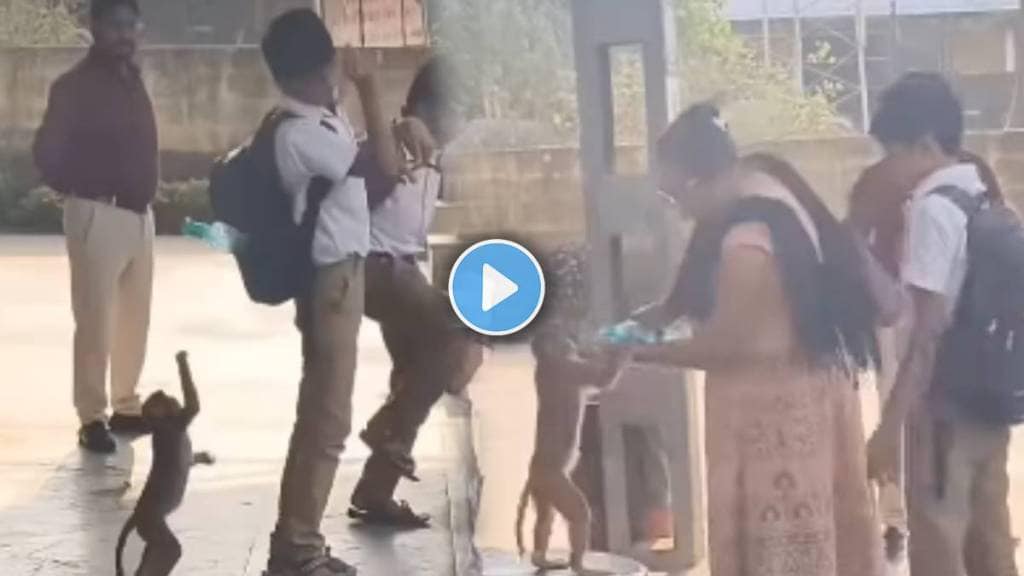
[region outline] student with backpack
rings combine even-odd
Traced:
[[[251,144],[218,164],[211,179],[211,195],[218,218],[239,229],[245,239],[235,251],[249,295],[258,302],[273,304],[296,300],[297,324],[302,336],[303,368],[296,419],[281,484],[278,521],[271,539],[267,576],[352,576],[357,570],[331,555],[320,528],[342,450],[351,427],[352,399],[359,329],[364,308],[364,259],[369,250],[369,211],[364,180],[354,172],[358,147],[351,124],[335,104],[341,67],[359,93],[376,161],[384,172],[396,178],[402,167],[394,137],[380,109],[374,76],[351,50],[338,67],[335,46],[324,24],[312,10],[300,9],[284,13],[271,23],[261,47],[272,76],[283,94],[281,105],[267,117]]]
[[[904,261],[907,227],[907,211],[916,182],[914,174],[909,174],[900,166],[884,159],[863,170],[850,195],[848,222],[865,249],[865,262],[869,267],[875,267],[885,286],[891,287],[900,280],[900,264]],[[876,377],[880,409],[891,393],[899,365],[905,351],[911,315],[905,292],[899,287],[889,288],[890,296],[896,296],[896,306],[891,309],[893,315],[878,328],[883,360],[881,369]],[[905,546],[907,523],[902,465],[894,470],[894,477],[880,484],[878,494],[879,515],[885,526],[884,538],[888,557],[893,560],[903,553]],[[986,190],[986,200],[1002,205],[1005,201],[994,172],[984,159],[968,151],[960,151],[959,162],[974,164]]]
[[[1024,229],[1012,210],[988,198],[989,188],[974,162],[960,160],[963,131],[963,108],[945,80],[937,74],[911,73],[894,83],[882,94],[870,131],[887,152],[884,161],[898,181],[915,183],[909,197],[906,248],[900,259],[900,271],[913,303],[909,341],[878,428],[868,444],[869,474],[879,481],[898,477],[901,429],[906,424],[906,490],[910,539],[909,556],[912,576],[1017,576],[1008,505],[1009,482],[1007,464],[1011,425],[1024,421],[1024,348],[1015,341],[1024,302]]]

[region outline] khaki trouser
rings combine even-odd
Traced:
[[[414,261],[379,254],[369,256],[366,268],[366,314],[379,323],[384,341],[392,361],[389,398],[367,424],[367,429],[371,434],[396,439],[411,451],[419,431],[433,407],[446,391],[458,392],[466,386],[482,362],[482,347],[469,338],[452,310],[446,294],[430,284]],[[391,500],[400,478],[400,473],[385,455],[373,454],[368,460],[352,499],[362,505],[383,503]]]
[[[284,561],[302,561],[321,555],[325,542],[320,526],[331,492],[339,459],[351,429],[353,388],[357,359],[357,342],[364,305],[364,266],[362,258],[354,257],[340,263],[318,269],[310,297],[297,300],[297,323],[302,334],[303,366],[296,417],[281,485],[278,522],[271,540],[271,558]]]
[[[1007,466],[1010,430],[1006,427],[988,425],[955,415],[938,415],[930,405],[913,416],[908,424],[907,443],[907,495],[910,537],[910,564],[912,576],[1017,576],[1014,559],[1015,543],[1012,536],[1008,503],[1009,481]]]
[[[106,387],[108,362],[110,366],[113,412],[132,415],[140,413],[140,402],[136,390],[145,359],[153,283],[153,246],[154,228],[151,214],[140,214],[99,202],[70,197],[65,201],[64,224],[71,274],[72,307],[75,321],[74,348],[74,403],[82,424],[105,419],[108,402]]]

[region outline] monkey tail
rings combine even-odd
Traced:
[[[123,564],[123,551],[130,533],[135,530],[137,526],[137,522],[134,513],[128,519],[122,529],[117,541],[115,556],[115,562],[116,576],[125,576]]]
[[[532,491],[530,479],[527,479],[519,499],[515,524],[516,539],[518,552],[520,557],[525,556],[525,548],[523,536],[523,526],[525,518],[525,513],[528,506]]]

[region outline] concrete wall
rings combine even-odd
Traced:
[[[262,61],[259,49],[254,47],[157,47],[144,49],[139,59],[158,115],[165,178],[172,179],[197,172],[202,174],[209,157],[223,152],[243,141],[252,133],[262,116],[277,100],[277,92]],[[73,48],[0,48],[0,154],[23,156],[41,119],[50,83],[82,57],[84,50]],[[383,59],[381,76],[385,109],[391,115],[398,113],[415,70],[427,54],[422,48],[380,49]],[[354,97],[347,102],[357,126],[361,117]]]
[[[246,139],[277,96],[257,49],[253,48],[146,48],[140,59],[156,107],[160,125],[164,177],[169,180],[206,176],[211,158]],[[438,230],[471,235],[499,231],[530,235],[542,240],[581,237],[585,228],[577,152],[572,148],[544,148],[518,151],[451,154],[452,169],[448,179],[447,198],[459,206],[443,211]],[[27,162],[27,150],[44,109],[49,83],[83,56],[81,50],[68,48],[34,49],[0,49],[0,158],[13,156]],[[792,160],[838,211],[855,175],[876,156],[876,149],[867,138],[851,137],[825,140],[792,141],[754,148],[768,149]],[[1003,180],[1008,194],[1024,206],[1024,131],[974,135],[969,140],[969,147],[990,159]],[[383,80],[385,109],[396,115],[414,71],[427,53],[421,48],[383,49]],[[356,106],[352,117],[360,117]]]
[[[283,11],[297,7],[314,8],[323,7],[323,14],[337,46],[420,46],[427,43],[424,26],[424,8],[421,0],[219,0],[215,1],[175,0],[140,0],[145,28],[144,42],[151,45],[254,45],[258,44],[269,22]]]
[[[452,170],[448,179],[448,199],[460,205],[438,224],[444,231],[470,235],[498,231],[511,232],[540,240],[582,238],[585,228],[583,195],[578,170],[578,159],[576,149],[561,148],[497,153],[465,154],[453,159]],[[869,139],[862,137],[844,137],[824,140],[795,140],[774,144],[749,147],[748,151],[769,151],[792,161],[838,214],[844,212],[846,195],[860,171],[877,158],[878,150]],[[968,138],[968,148],[988,158],[999,175],[1006,194],[1019,206],[1024,206],[1024,130],[1004,133],[976,134]]]

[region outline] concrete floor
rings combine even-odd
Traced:
[[[143,379],[143,393],[160,387],[178,393],[172,354],[182,348],[190,350],[205,409],[192,431],[196,448],[213,451],[219,459],[215,467],[197,469],[185,504],[173,523],[186,548],[178,573],[197,576],[258,574],[265,559],[266,536],[273,525],[278,476],[292,420],[299,356],[289,308],[262,308],[247,301],[232,260],[183,239],[160,239],[149,359]],[[137,442],[110,459],[84,458],[74,446],[76,423],[70,400],[71,324],[66,260],[60,238],[0,237],[0,365],[6,376],[0,390],[0,563],[2,575],[91,576],[111,573],[114,538],[136,497],[148,466],[148,442]],[[454,401],[436,412],[416,449],[426,477],[421,485],[404,485],[400,496],[439,518],[432,531],[392,535],[354,528],[344,516],[348,493],[366,451],[358,441],[350,443],[325,528],[336,551],[363,567],[363,574],[391,576],[473,573],[471,536],[482,549],[513,550],[513,520],[533,441],[534,401],[531,360],[525,347],[511,345],[491,354],[471,388],[472,420],[465,418],[466,405]],[[384,397],[388,359],[374,324],[366,323],[362,334],[355,410],[357,430]],[[1024,430],[1018,430],[1011,465],[1016,532],[1024,535]],[[474,510],[466,510],[464,471],[478,466],[484,477],[476,524],[467,520]],[[475,455],[460,438],[470,425]],[[865,394],[865,413],[875,411],[873,395]],[[565,546],[564,530],[557,529],[556,545]],[[135,543],[128,550],[134,564],[138,551]],[[901,574],[906,567],[893,566],[893,574]]]
[[[194,576],[247,576],[259,574],[265,563],[267,538],[275,518],[277,485],[293,417],[299,362],[298,345],[289,307],[271,309],[248,302],[232,260],[183,239],[158,241],[154,307],[148,360],[142,383],[143,394],[160,387],[180,396],[172,354],[179,349],[189,349],[204,408],[193,428],[194,446],[217,455],[216,466],[196,468],[184,506],[171,520],[186,552],[176,573]],[[0,568],[2,575],[95,576],[112,574],[114,542],[121,525],[129,513],[148,471],[149,441],[123,444],[117,456],[106,458],[82,455],[75,446],[76,420],[71,404],[71,323],[66,260],[60,238],[0,237],[0,363],[5,375],[0,391]],[[417,447],[424,482],[402,485],[400,496],[436,518],[434,529],[394,535],[353,526],[345,516],[348,497],[366,452],[357,439],[350,442],[323,530],[337,554],[361,567],[363,574],[386,576],[454,574],[459,553],[468,550],[471,534],[457,517],[453,531],[452,480],[465,459],[457,440],[458,430],[467,428],[454,400],[433,416]],[[386,395],[387,356],[375,325],[366,322],[362,335],[355,409],[357,431]],[[127,551],[129,567],[136,563],[140,548],[134,538]]]
[[[517,498],[522,487],[533,444],[535,400],[532,388],[532,360],[526,346],[505,349],[490,359],[469,391],[474,407],[473,427],[477,457],[484,477],[479,519],[476,528],[476,543],[483,548],[509,549],[515,546],[513,528]],[[1014,514],[1015,534],[1024,536],[1024,427],[1018,427],[1011,449],[1010,473],[1011,481],[1011,507]],[[862,400],[866,429],[872,430],[877,412],[877,397],[873,386],[867,385],[862,388]],[[887,576],[901,576],[907,574],[906,563],[901,561],[887,567]],[[556,540],[560,546],[565,546],[564,527],[556,528]],[[688,576],[707,576],[707,567],[701,564]],[[1024,570],[1024,545],[1017,550],[1018,564]]]

